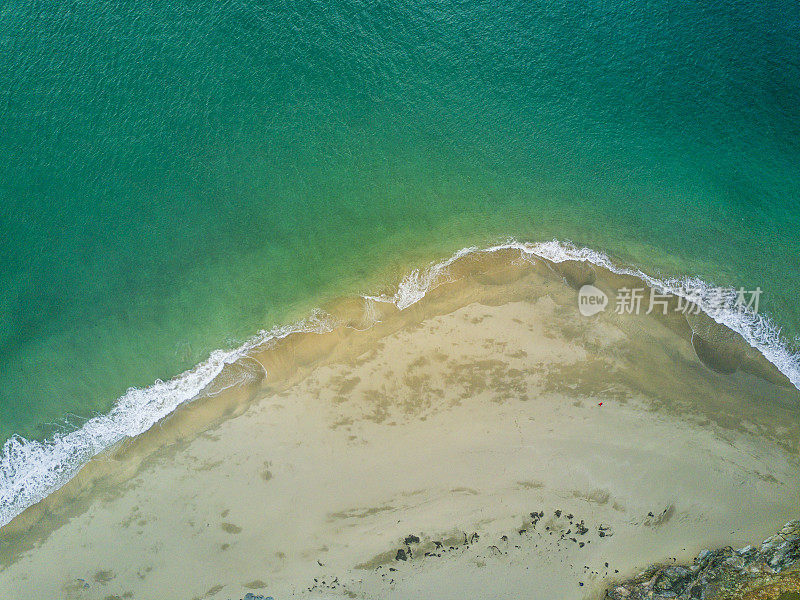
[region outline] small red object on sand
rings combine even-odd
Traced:
[[[597,405],[600,406],[604,405],[603,404],[603,402],[601,402]]]

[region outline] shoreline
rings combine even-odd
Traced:
[[[517,248],[470,254],[450,263],[446,277],[403,311],[394,304],[362,298],[348,298],[324,309],[340,326],[323,333],[297,332],[253,350],[247,358],[228,366],[204,396],[177,409],[155,427],[91,460],[69,483],[0,529],[0,563],[10,585],[36,581],[37,593],[95,598],[95,592],[134,593],[137,598],[159,597],[157,590],[180,569],[197,569],[176,559],[176,540],[190,540],[212,560],[198,575],[199,596],[223,598],[260,580],[273,593],[315,596],[322,561],[355,597],[410,596],[414,585],[438,585],[437,576],[468,578],[480,562],[512,588],[529,585],[521,560],[543,561],[546,585],[583,574],[545,560],[552,553],[573,565],[585,553],[600,561],[569,593],[601,593],[608,561],[621,575],[662,557],[652,554],[666,543],[687,559],[702,546],[727,540],[733,514],[741,524],[736,539],[764,536],[796,512],[800,410],[797,389],[775,385],[776,373],[729,337],[714,338],[712,322],[701,323],[721,356],[737,355],[740,368],[731,374],[715,373],[702,365],[690,343],[700,326],[673,312],[665,316],[578,315],[575,286],[587,273],[585,264],[521,260]],[[559,531],[556,543],[526,530],[525,542],[504,548],[496,542],[518,536],[533,512],[572,514],[593,532],[593,550],[584,552],[568,521],[543,525]],[[442,563],[423,560],[421,568],[396,558],[409,534],[430,545],[450,538],[454,549]],[[80,538],[84,549],[53,573],[39,570],[38,565]],[[591,267],[594,286],[609,289],[634,282],[634,278]],[[672,477],[670,493],[642,485]],[[723,499],[744,482],[749,482],[735,504]],[[90,593],[73,588],[78,579],[90,582]],[[481,543],[455,544],[455,538],[470,540],[474,532]],[[131,556],[118,554],[121,535]],[[97,559],[95,575],[85,569]]]
[[[584,269],[599,270],[612,277],[632,278],[636,282],[680,296],[687,282],[699,289],[708,285],[698,280],[658,280],[638,270],[615,265],[605,254],[554,240],[546,243],[530,244],[512,241],[486,248],[464,248],[443,261],[431,264],[427,269],[415,269],[405,276],[392,295],[368,295],[341,299],[332,303],[333,312],[324,307],[298,322],[259,333],[237,349],[215,351],[207,361],[173,379],[142,389],[132,389],[120,399],[110,413],[92,418],[80,430],[43,442],[14,439],[8,440],[3,448],[0,493],[0,529],[34,503],[42,500],[65,484],[94,457],[113,451],[114,447],[144,433],[182,406],[216,393],[215,388],[234,364],[251,361],[249,355],[261,348],[294,335],[305,333],[328,333],[335,328],[351,326],[347,319],[359,321],[361,326],[371,327],[379,309],[370,302],[390,311],[405,310],[421,300],[453,276],[458,277],[459,262],[468,262],[475,257],[519,253],[519,260],[544,262],[573,272],[573,283],[579,280]],[[724,306],[720,309],[703,304],[708,298],[691,297],[704,310],[698,318],[700,327],[706,332],[709,327],[722,332],[721,337],[745,338],[745,344],[736,338],[737,353],[750,353],[756,363],[755,370],[763,374],[774,369],[780,372],[769,375],[773,381],[788,380],[796,387],[800,381],[800,357],[791,354],[781,339],[777,329],[760,315],[739,314]],[[346,316],[344,320],[335,315],[340,306],[364,303],[363,314]],[[242,368],[244,379],[259,379],[265,374]],[[749,347],[759,351],[753,355]]]

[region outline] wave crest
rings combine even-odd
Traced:
[[[5,525],[25,509],[61,487],[90,459],[123,439],[136,436],[146,431],[181,405],[194,399],[229,365],[245,357],[254,348],[277,341],[293,333],[306,332],[330,332],[337,324],[330,315],[317,311],[299,323],[261,332],[236,349],[214,351],[206,361],[168,381],[157,381],[144,389],[130,388],[115,404],[109,413],[93,417],[77,430],[40,442],[16,436],[6,441],[0,455],[0,526]],[[446,260],[422,269],[416,269],[403,278],[393,296],[363,296],[368,301],[365,310],[369,321],[376,322],[378,317],[373,302],[388,302],[403,310],[420,301],[429,291],[450,280],[448,269],[455,261],[470,254],[517,249],[522,260],[544,259],[557,263],[569,260],[588,262],[618,274],[636,276],[653,288],[683,297],[696,303],[717,322],[737,332],[785,374],[796,388],[800,389],[800,355],[791,352],[781,337],[779,328],[766,317],[752,312],[733,309],[732,296],[720,305],[719,289],[697,278],[657,279],[640,270],[617,265],[604,253],[557,240],[538,243],[526,243],[510,240],[505,243],[485,248],[470,247],[462,249]],[[685,290],[692,290],[691,298]]]

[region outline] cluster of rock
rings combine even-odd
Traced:
[[[748,546],[737,551],[729,547],[713,551],[703,550],[690,566],[671,565],[667,566],[653,566],[632,580],[615,586],[606,592],[606,597],[611,600],[710,600],[760,598],[767,600],[800,600],[800,520],[794,520],[785,525],[777,534],[764,541],[759,548]]]

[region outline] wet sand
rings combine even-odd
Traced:
[[[326,309],[340,324],[332,332],[296,334],[262,348],[227,370],[203,396],[142,436],[118,446],[89,463],[72,482],[0,530],[0,598],[140,599],[240,598],[249,592],[281,598],[579,598],[599,596],[608,585],[656,561],[691,558],[706,546],[755,544],[800,512],[800,394],[744,344],[700,317],[617,315],[611,309],[589,318],[578,314],[576,288],[589,280],[606,291],[636,282],[598,269],[520,260],[516,250],[466,257],[451,265],[444,282],[403,312],[390,304],[350,298]]]

